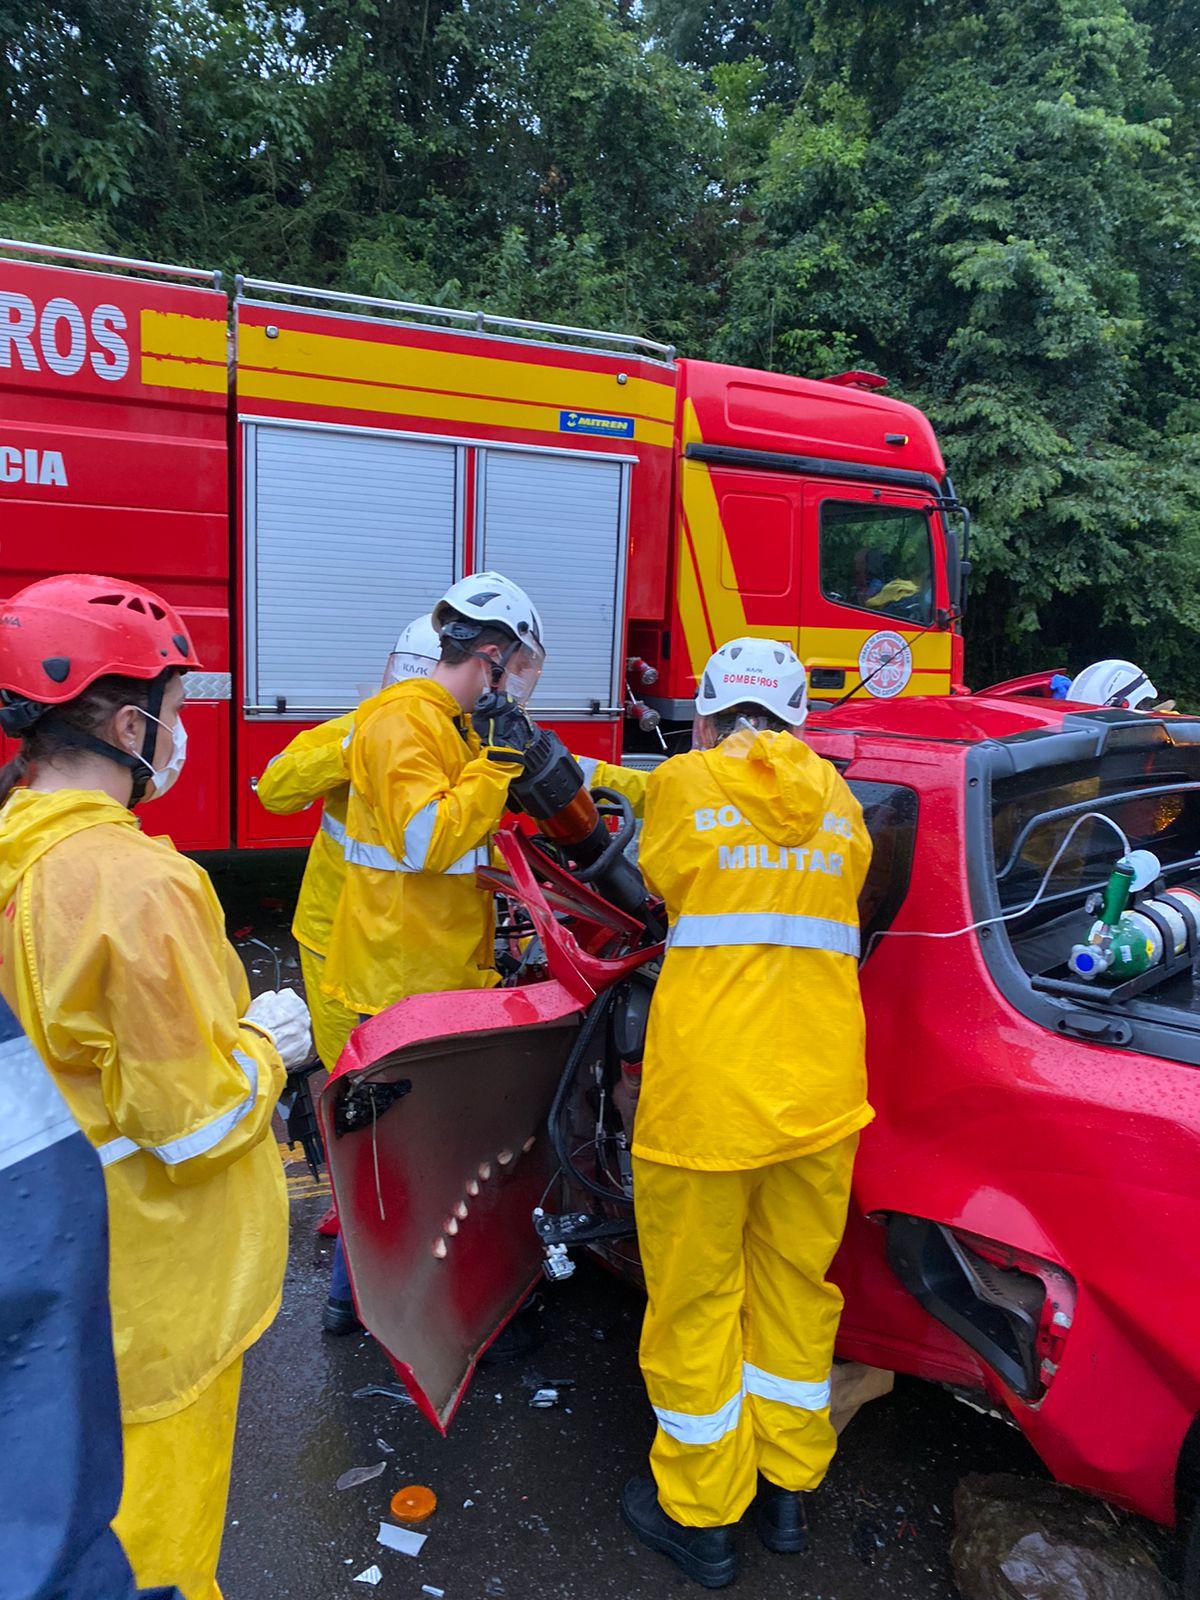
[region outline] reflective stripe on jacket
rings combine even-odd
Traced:
[[[132,813],[99,791],[16,791],[4,806],[0,838],[0,987],[90,1142],[102,1153],[109,1204],[113,1333],[125,1422],[154,1421],[187,1406],[266,1329],[278,1309],[287,1244],[287,1202],[282,1167],[269,1131],[285,1073],[272,1040],[243,1016],[250,996],[243,966],[225,936],[224,916],[207,875],[164,840],[146,838]]]
[[[871,852],[860,807],[837,771],[793,735],[742,729],[711,751],[692,751],[663,763],[650,777],[639,862],[648,882],[663,896],[672,926],[651,1012],[633,1149],[642,1159],[707,1170],[743,1170],[820,1150],[864,1126],[872,1115],[866,1099],[863,1023],[856,962],[859,946],[857,899]]]

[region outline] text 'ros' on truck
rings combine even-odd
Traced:
[[[185,614],[206,672],[190,675],[188,729],[201,779],[163,801],[149,820],[188,850],[304,844],[316,815],[270,816],[254,799],[256,777],[302,726],[348,710],[375,688],[399,628],[463,574],[493,567],[536,593],[552,650],[531,711],[567,735],[577,753],[615,760],[626,744],[659,750],[654,725],[690,722],[697,673],[717,643],[745,634],[787,639],[809,666],[813,699],[945,694],[962,681],[961,609],[965,527],[930,424],[918,410],[880,394],[883,380],[860,372],[818,382],[687,359],[650,340],[238,278],[231,300],[216,274],[0,240],[0,597],[52,572],[100,570],[154,587]]]

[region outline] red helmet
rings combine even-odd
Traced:
[[[65,704],[74,699],[98,679],[112,674],[151,681],[169,669],[194,670],[200,666],[186,627],[176,610],[154,593],[135,584],[94,575],[67,574],[32,583],[7,602],[0,602],[0,689],[9,711],[7,732],[21,731],[11,723],[31,723],[33,708]],[[20,701],[28,705],[24,718],[20,713]]]

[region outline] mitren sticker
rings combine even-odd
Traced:
[[[862,645],[858,659],[858,668],[863,687],[870,696],[887,699],[899,695],[909,683],[913,668],[911,646],[898,632],[885,630],[871,635]]]
[[[563,432],[622,438],[633,438],[635,431],[634,417],[629,416],[584,413],[575,411],[560,411],[559,430]]]

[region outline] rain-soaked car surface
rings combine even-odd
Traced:
[[[1138,993],[1073,981],[1065,961],[1092,923],[1088,903],[1126,846],[1154,851],[1168,887],[1200,882],[1200,719],[1077,710],[1043,701],[969,697],[850,705],[812,718],[805,737],[841,769],[863,806],[876,851],[860,905],[873,1124],[862,1137],[851,1217],[834,1273],[846,1296],[838,1354],[969,1391],[1010,1414],[1054,1476],[1167,1524],[1192,1520],[1200,1462],[1200,1300],[1194,1245],[1200,1218],[1200,1016],[1187,949]],[[510,983],[494,990],[413,997],[359,1027],[321,1101],[322,1120],[359,1310],[429,1420],[447,1429],[481,1353],[546,1269],[561,1271],[567,1248],[584,1245],[629,1280],[639,1276],[626,1155],[641,1041],[660,947],[638,920],[606,904],[523,834],[500,836],[507,869],[487,875],[509,907]]]

